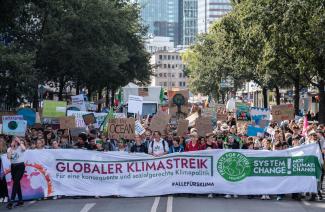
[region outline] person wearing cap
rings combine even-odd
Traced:
[[[200,149],[199,140],[198,142],[199,137],[197,132],[193,132],[190,136],[190,140],[188,144],[187,142],[185,149],[185,152],[194,151],[198,151],[202,149]]]

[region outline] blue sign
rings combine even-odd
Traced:
[[[250,136],[256,136],[259,134],[257,133],[262,133],[263,135],[264,131],[264,128],[255,127],[251,125],[249,125],[247,131],[247,135]]]
[[[27,121],[27,125],[30,126],[34,126],[36,119],[36,113],[33,109],[27,108],[21,108],[23,109],[19,109],[17,112],[18,115],[22,115],[24,119],[25,120]]]

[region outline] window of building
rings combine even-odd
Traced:
[[[159,73],[159,77],[162,77],[164,75],[161,73]]]
[[[183,82],[183,87],[185,87],[186,86],[186,82]]]
[[[173,86],[175,86],[175,81],[174,83],[173,81],[171,86],[175,87]]]
[[[165,55],[163,57],[165,61],[167,58],[167,56]]]
[[[178,55],[174,56],[176,57],[176,60],[178,60]]]
[[[182,83],[183,82],[179,81],[179,87],[182,87]]]
[[[163,82],[161,82],[160,81],[159,86],[163,86]]]
[[[164,77],[167,77],[167,73],[164,73]]]
[[[168,64],[168,68],[170,68],[170,64]]]
[[[172,60],[174,60],[174,55],[172,55]]]
[[[171,77],[171,73],[168,73],[168,77]]]
[[[163,86],[167,86],[167,82],[162,83],[165,85]]]
[[[173,79],[175,76],[173,73],[172,75]]]
[[[174,65],[172,65],[172,69],[174,69]]]
[[[162,60],[162,55],[159,55],[159,59]]]
[[[182,78],[182,73],[179,73],[179,78]]]
[[[169,54],[168,56],[168,60],[172,59],[171,58]]]
[[[163,68],[167,68],[167,65],[166,64],[162,65],[165,67]]]

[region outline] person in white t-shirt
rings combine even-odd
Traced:
[[[16,195],[18,195],[18,203],[14,206],[22,206],[24,205],[22,197],[22,193],[21,186],[20,182],[24,174],[25,169],[24,160],[24,153],[26,149],[26,148],[23,141],[21,141],[18,137],[14,137],[11,144],[11,147],[8,149],[7,156],[11,163],[11,172],[13,183],[13,187],[12,191],[11,200],[8,204],[7,207],[8,209],[12,209],[13,205],[12,201],[16,201],[15,200]]]
[[[161,138],[161,133],[159,131],[155,131],[154,133],[154,137],[153,141],[149,144],[148,153],[154,156],[161,156],[167,154],[168,154],[169,149],[169,145],[168,144],[165,140]]]

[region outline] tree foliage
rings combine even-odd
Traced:
[[[142,36],[146,31],[140,23],[139,8],[136,4],[120,0],[111,1],[101,0],[84,0],[80,1],[74,0],[43,0],[39,1],[31,0],[10,1],[6,0],[0,0],[8,4],[10,9],[1,8],[3,20],[0,24],[0,37],[2,41],[0,50],[2,54],[0,72],[6,73],[11,79],[15,79],[15,83],[22,82],[21,85],[33,84],[33,89],[31,93],[37,93],[38,84],[53,82],[59,89],[58,96],[62,99],[67,85],[74,85],[78,91],[85,88],[90,96],[99,93],[106,88],[115,89],[132,81],[143,83],[148,83],[151,73],[149,55],[144,48]],[[12,99],[3,99],[6,96],[16,96],[6,88],[10,82],[6,81],[0,86],[3,101],[14,106],[20,103]],[[18,69],[26,69],[27,78],[15,78]],[[30,87],[26,87],[16,94],[21,97],[31,91]],[[16,67],[21,61],[25,61],[26,67]]]

